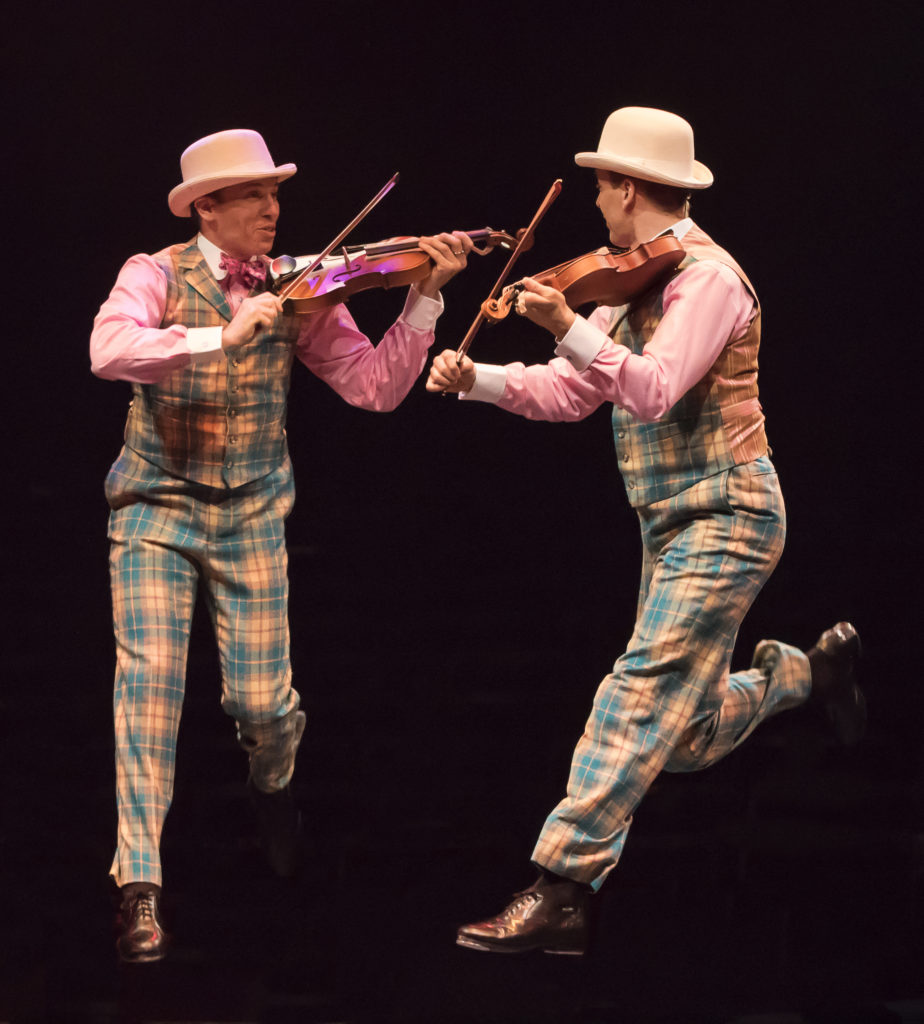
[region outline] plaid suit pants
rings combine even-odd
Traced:
[[[287,784],[304,721],[291,680],[287,613],[288,587],[284,524],[295,497],[289,460],[268,476],[235,489],[209,488],[167,475],[125,447],[105,481],[110,508],[110,565],[117,661],[114,688],[118,838],[111,874],[118,886],[131,881],[162,882],[159,849],[162,827],[172,799],[176,742],[184,694],[189,631],[198,585],[202,586],[215,631],[221,663],[223,709],[238,722],[238,738],[251,755],[252,773],[255,748],[287,747],[261,788],[274,788]]]
[[[627,650],[600,685],[585,730],[574,752],[566,795],[546,821],[532,856],[536,864],[599,889],[620,856],[635,809],[661,770],[688,771],[706,767],[736,747],[769,715],[805,701],[811,686],[808,660],[800,650],[774,641],[761,641],[749,670],[730,674],[729,666],[740,623],[780,558],[785,538],[785,509],[773,465],[766,457],[707,478],[675,496],[639,509],[643,544],[643,565],[636,625]]]

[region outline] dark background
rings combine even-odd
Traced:
[[[7,534],[0,858],[0,1020],[661,1022],[922,1020],[922,791],[919,580],[918,297],[910,266],[918,248],[920,148],[919,4],[892,1],[857,10],[804,3],[568,4],[553,10],[525,4],[252,6],[232,4],[138,10],[28,4],[6,18],[7,264],[22,268],[6,301]],[[623,862],[604,888],[600,942],[587,959],[482,956],[453,946],[454,926],[493,911],[532,878],[527,855],[544,816],[558,798],[593,692],[631,632],[639,558],[636,523],[618,479],[605,409],[578,425],[539,424],[425,394],[421,380],[397,412],[382,417],[350,408],[300,366],[294,372],[289,427],[299,498],[290,525],[294,668],[310,719],[297,781],[306,823],[306,872],[288,887],[267,876],[254,849],[243,789],[245,767],[219,703],[217,666],[207,622],[196,619],[175,802],[164,838],[168,919],[176,947],[166,963],[132,971],[115,967],[107,875],[114,833],[110,691],[113,670],[102,479],[118,451],[129,387],[92,378],[86,349],[92,319],[126,257],[189,237],[165,206],[183,148],[202,135],[234,126],[260,129],[277,161],[300,166],[285,188],[277,253],[317,252],[397,169],[402,181],[362,227],[355,242],[452,228],[523,227],[556,176],[565,184],[521,270],[538,271],[604,242],[590,173],[573,165],[574,152],[594,148],[607,113],[628,104],[664,107],[687,117],[716,186],[695,198],[693,216],[744,265],[764,303],[761,394],[790,516],[788,551],[743,628],[734,668],[764,635],[808,647],[836,619],[852,619],[863,636],[871,725],[864,747],[847,755],[801,710],[766,725],[742,749],[703,775],[659,779],[639,815]],[[503,265],[494,255],[449,284],[435,347],[455,347]],[[480,361],[547,360],[548,336],[520,322],[481,333],[472,352]],[[350,308],[364,330],[378,338],[399,312],[404,293],[358,295]]]

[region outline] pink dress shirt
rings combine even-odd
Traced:
[[[296,357],[351,404],[374,411],[389,411],[399,405],[424,367],[434,335],[434,325],[443,308],[442,300],[429,299],[411,288],[401,315],[376,347],[358,328],[344,304],[304,316],[296,344]],[[225,358],[221,345],[221,327],[191,328],[179,325],[160,328],[166,306],[167,284],[165,276],[151,256],[143,254],[131,257],[120,271],[115,286],[95,318],[90,344],[92,372],[101,378],[155,384],[174,371],[200,361]],[[200,235],[197,243],[235,311],[248,292],[237,281],[231,286],[224,272],[218,269],[220,254],[217,248]]]
[[[556,421],[579,421],[608,400],[647,423],[659,419],[693,386],[702,379],[727,343],[744,333],[757,311],[755,301],[733,269],[717,261],[700,259],[671,280],[663,292],[663,318],[643,352],[638,355],[612,341],[606,333],[613,323],[614,307],[600,306],[586,319],[579,315],[555,348],[556,357],[548,363],[526,367],[522,362],[500,367],[476,363],[476,383],[462,399],[488,401],[527,418]],[[672,229],[681,239],[691,222],[682,221]]]

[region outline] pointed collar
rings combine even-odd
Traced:
[[[187,283],[193,288],[229,322],[233,316],[227,296],[219,285],[206,257],[199,246],[200,237],[192,242],[179,254],[178,269],[184,273]]]

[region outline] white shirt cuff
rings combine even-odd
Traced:
[[[424,296],[419,292],[415,286],[410,286],[401,318],[411,327],[423,331],[432,331],[438,318],[443,311],[444,305],[441,294],[435,299]]]
[[[192,365],[215,360],[223,355],[222,342],[222,326],[217,326],[198,328],[187,328],[187,339]]]
[[[470,391],[459,393],[459,399],[464,400],[471,400],[496,403],[500,400],[506,388],[507,372],[505,367],[496,365],[475,363],[476,379]]]
[[[606,334],[594,327],[582,316],[576,315],[573,324],[557,345],[555,349],[555,355],[565,358],[578,372],[585,370],[594,360],[608,339]]]

